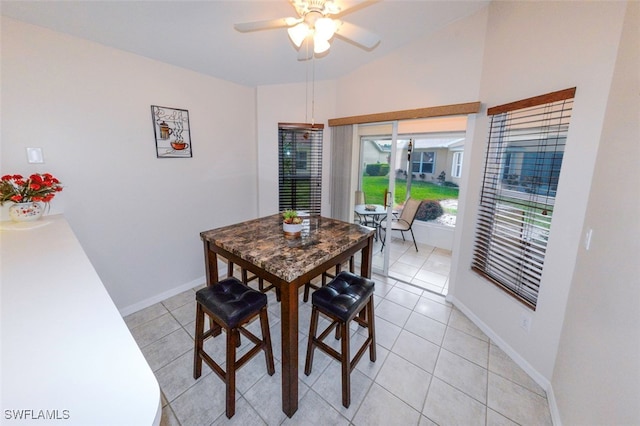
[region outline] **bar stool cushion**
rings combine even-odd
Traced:
[[[201,289],[196,292],[196,300],[213,313],[230,328],[236,327],[241,320],[263,308],[267,303],[267,296],[259,291],[252,289],[244,284],[236,278],[231,277],[223,280],[214,285]]]
[[[312,304],[316,306],[321,310],[333,315],[343,321],[348,321],[360,310],[374,290],[374,281],[357,275],[347,271],[342,271],[330,282],[326,285],[315,291],[312,296]]]

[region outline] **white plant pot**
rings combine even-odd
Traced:
[[[9,214],[11,219],[16,222],[27,222],[39,220],[42,216],[44,212],[44,207],[40,203],[34,202],[28,202],[24,203],[16,203],[10,206],[9,210]]]
[[[283,221],[283,229],[285,237],[286,238],[295,238],[300,237],[303,225],[302,223],[298,224],[292,224],[284,223]]]

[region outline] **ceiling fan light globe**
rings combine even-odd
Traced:
[[[317,19],[315,23],[315,37],[317,37],[327,41],[332,38],[337,28],[336,22],[332,18],[322,17],[324,18]]]
[[[330,47],[330,43],[326,40],[322,39],[323,38],[314,37],[314,53],[319,54],[327,51]]]
[[[306,23],[302,22],[292,27],[288,28],[288,34],[292,42],[299,48],[309,32],[309,28]]]

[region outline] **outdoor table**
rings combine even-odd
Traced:
[[[361,275],[370,279],[374,230],[363,226],[320,216],[312,216],[305,219],[301,237],[293,239],[285,238],[282,228],[282,218],[280,214],[265,217],[207,231],[200,234],[204,244],[204,250],[207,285],[215,285],[219,277],[217,259],[218,255],[262,278],[280,290],[281,299],[282,369],[282,410],[290,418],[298,409],[298,288],[326,271],[348,260],[361,250]]]
[[[363,225],[373,227],[376,231],[376,237],[377,239],[378,231],[379,227],[382,220],[387,215],[387,211],[386,207],[382,205],[372,204],[360,204],[355,206],[354,210],[356,214],[364,219]]]

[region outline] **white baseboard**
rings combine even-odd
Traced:
[[[550,412],[553,424],[553,425],[558,426],[562,426],[559,410],[553,389],[550,384],[546,390],[547,394],[547,398],[549,405]]]
[[[124,317],[138,311],[176,295],[182,292],[193,288],[206,282],[205,276],[201,277],[179,286],[131,305],[118,310],[123,318]]]
[[[447,295],[446,300],[450,302],[463,313],[477,326],[499,347],[540,386],[546,391],[552,421],[555,426],[561,426],[560,416],[551,383],[548,379],[541,374],[517,352],[509,345],[485,323],[478,318],[473,312],[456,298],[452,296]]]

